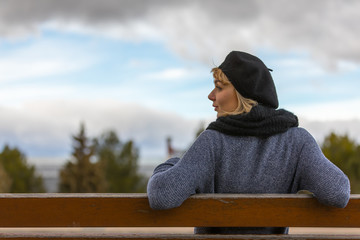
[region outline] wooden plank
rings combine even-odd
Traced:
[[[0,239],[9,240],[22,240],[26,239],[29,240],[46,239],[57,240],[55,239],[62,240],[64,239],[71,240],[102,239],[107,240],[107,239],[120,240],[128,240],[139,239],[156,240],[163,239],[161,240],[170,239],[168,240],[185,239],[216,240],[220,239],[259,240],[288,240],[292,239],[305,240],[346,240],[344,239],[360,240],[360,236],[350,235],[303,235],[299,234],[295,235],[204,235],[182,234],[113,234],[105,233],[101,234],[99,233],[95,234],[83,233],[55,233],[28,233],[0,234]]]
[[[146,194],[0,194],[0,227],[161,227],[182,227],[205,226],[256,226],[263,227],[268,226],[277,227],[281,226],[300,227],[360,227],[360,195],[352,195],[348,206],[344,209],[339,209],[322,205],[315,199],[307,195],[255,195],[203,194],[193,196],[184,202],[181,207],[169,210],[150,210]]]

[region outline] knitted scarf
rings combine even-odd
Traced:
[[[268,137],[280,133],[286,132],[289,128],[298,126],[298,120],[297,116],[290,112],[286,110],[282,109],[277,110],[260,104],[251,109],[249,113],[234,115],[229,115],[224,117],[220,117],[214,122],[210,123],[207,129],[215,130],[228,135],[239,136],[247,136]]]

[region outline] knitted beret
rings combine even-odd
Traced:
[[[274,108],[278,108],[278,100],[275,86],[269,70],[262,61],[258,58],[250,54],[243,52],[235,51],[231,51],[227,56],[224,61],[219,67],[224,73],[233,85],[236,90],[243,96],[257,101],[258,103]]]

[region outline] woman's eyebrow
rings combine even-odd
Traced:
[[[219,83],[221,83],[221,81],[216,79],[214,80],[214,84]]]

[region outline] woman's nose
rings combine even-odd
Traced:
[[[214,91],[213,89],[208,96],[208,99],[212,101],[216,100],[215,99],[215,96]]]

